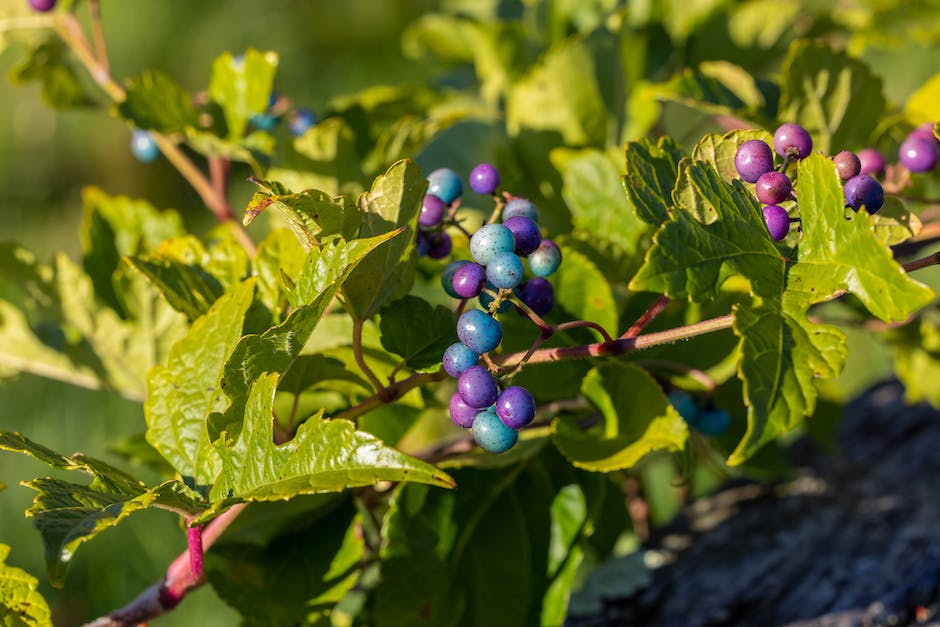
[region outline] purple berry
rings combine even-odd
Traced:
[[[481,266],[474,263],[468,263],[462,266],[454,273],[452,282],[453,288],[460,298],[471,298],[479,295],[484,285],[486,278],[486,270]]]
[[[490,373],[483,366],[473,365],[465,370],[458,378],[458,392],[463,402],[470,406],[480,409],[488,407],[495,403],[499,393],[496,381]]]
[[[912,131],[908,136],[920,136],[931,140],[940,146],[940,141],[934,132],[934,122],[927,122],[919,126]]]
[[[846,204],[857,212],[863,205],[870,214],[874,214],[881,208],[884,203],[885,197],[884,190],[881,184],[869,175],[858,175],[845,183],[844,189],[844,193]]]
[[[864,148],[858,152],[858,156],[860,163],[860,169],[859,174],[866,174],[874,176],[883,176],[886,168],[886,163],[884,157],[877,149],[871,148]]]
[[[470,237],[470,252],[475,261],[481,265],[486,266],[494,255],[503,252],[513,252],[516,246],[513,234],[507,227],[501,224],[485,224]]]
[[[562,259],[560,250],[556,244],[550,239],[545,239],[541,243],[538,249],[532,253],[527,258],[530,269],[535,276],[544,278],[554,273],[560,265]]]
[[[789,231],[790,221],[786,210],[779,206],[775,205],[768,205],[763,207],[763,214],[766,225],[771,236],[774,241],[780,241],[785,238]]]
[[[532,219],[522,215],[517,215],[504,220],[503,225],[507,227],[513,234],[515,242],[515,250],[519,255],[526,256],[536,250],[541,242],[541,234],[537,224]]]
[[[491,453],[502,453],[511,449],[516,443],[518,439],[518,432],[503,423],[491,407],[476,416],[472,427],[474,439],[481,448]]]
[[[442,287],[447,294],[453,298],[461,298],[454,289],[453,284],[453,278],[457,270],[464,265],[471,263],[473,263],[467,260],[457,260],[452,262],[446,267],[441,276],[441,281]]]
[[[502,252],[493,256],[486,268],[486,278],[495,287],[501,289],[512,289],[520,284],[524,276],[524,266],[520,257],[512,252]]]
[[[860,174],[862,165],[859,157],[850,151],[841,151],[832,158],[837,170],[839,176],[842,181],[846,181]]]
[[[419,257],[426,257],[431,248],[431,241],[429,237],[429,234],[424,231],[417,231],[416,236],[416,252]]]
[[[452,240],[450,236],[447,232],[442,231],[429,234],[428,240],[430,245],[427,251],[427,256],[432,259],[441,259],[449,255],[452,249]]]
[[[755,187],[756,195],[760,202],[769,205],[774,205],[784,201],[789,197],[791,190],[791,182],[788,176],[780,172],[770,171],[761,175],[756,182]]]
[[[514,198],[508,201],[503,210],[502,217],[504,222],[516,216],[525,216],[537,223],[539,217],[537,208],[532,202],[524,198]]]
[[[488,163],[482,163],[473,168],[470,174],[469,183],[472,190],[476,193],[486,195],[494,193],[500,182],[500,176],[498,170],[492,165]]]
[[[769,146],[761,140],[748,140],[741,144],[736,151],[734,160],[736,170],[743,180],[750,183],[755,183],[761,175],[773,170],[774,164],[773,154]]]
[[[927,172],[933,169],[940,158],[940,149],[936,140],[920,135],[909,135],[902,144],[899,151],[899,160],[912,172],[918,173]]]
[[[544,316],[550,312],[554,305],[554,290],[552,284],[547,280],[540,277],[536,277],[525,282],[519,290],[518,295],[521,301],[535,313],[540,316]]]
[[[36,11],[42,12],[46,12],[50,11],[56,7],[57,0],[29,0],[29,4],[32,9]]]
[[[460,341],[449,346],[445,351],[442,358],[444,370],[452,377],[457,378],[468,368],[478,363],[479,358],[479,354],[469,349]]]
[[[440,168],[431,172],[427,178],[429,184],[427,193],[436,196],[442,200],[447,204],[451,203],[462,195],[463,190],[461,178],[452,170],[448,168]]]
[[[463,402],[458,391],[452,395],[449,405],[449,412],[453,423],[462,428],[471,428],[477,414],[480,413],[478,408],[472,407]]]
[[[418,220],[419,225],[427,227],[433,227],[440,223],[443,218],[446,206],[443,200],[433,195],[429,194],[424,197],[421,208]]]
[[[495,349],[502,342],[503,330],[499,322],[481,310],[471,309],[461,315],[457,323],[457,334],[460,341],[473,351],[479,353],[486,353]]]
[[[782,157],[787,157],[788,154],[797,159],[802,159],[807,157],[811,153],[813,144],[812,139],[806,129],[798,124],[792,123],[786,123],[777,128],[774,134],[773,142],[775,151]]]
[[[513,429],[520,429],[531,423],[535,415],[535,402],[530,392],[521,386],[509,386],[499,396],[496,402],[496,413],[505,425]]]

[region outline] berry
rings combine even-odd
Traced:
[[[934,122],[927,122],[922,124],[913,130],[908,136],[920,136],[931,140],[940,147],[940,141],[934,132]]]
[[[441,281],[442,287],[447,294],[453,298],[461,298],[458,293],[454,290],[453,283],[453,278],[457,270],[462,266],[471,262],[467,260],[458,260],[452,262],[446,267],[441,276]]]
[[[858,152],[858,157],[861,165],[859,174],[866,174],[874,176],[881,176],[885,174],[886,164],[884,157],[877,149],[871,148],[864,148]]]
[[[502,326],[495,319],[478,309],[470,309],[461,315],[457,323],[457,334],[460,341],[470,349],[478,353],[486,353],[493,350],[500,344],[503,334]]]
[[[505,425],[513,429],[520,429],[531,423],[535,415],[535,402],[530,392],[521,386],[509,386],[499,396],[496,402],[496,413]]]
[[[520,284],[524,276],[524,267],[521,258],[512,252],[502,252],[493,256],[486,268],[486,278],[495,287],[501,289],[512,289]]]
[[[254,126],[260,130],[267,132],[273,131],[277,125],[278,121],[277,117],[268,113],[262,113],[251,116],[250,121]]]
[[[799,125],[794,123],[786,123],[777,128],[774,134],[773,142],[775,151],[782,157],[786,157],[789,155],[798,159],[806,158],[811,153],[813,145],[812,139],[806,129]]]
[[[879,210],[884,203],[885,197],[884,190],[880,183],[869,175],[859,175],[846,182],[844,188],[844,193],[846,204],[857,212],[863,205],[869,213],[873,214]]]
[[[481,265],[486,266],[494,255],[503,252],[513,252],[515,248],[515,240],[512,232],[502,224],[487,224],[478,229],[470,238],[470,252],[475,261]]]
[[[940,158],[940,149],[936,140],[920,135],[911,135],[907,137],[899,149],[899,159],[911,172],[920,173],[932,170]]]
[[[149,132],[139,129],[135,129],[132,134],[131,143],[131,150],[133,155],[141,162],[148,163],[155,161],[160,155],[159,149]]]
[[[738,173],[745,182],[755,183],[761,175],[773,170],[774,164],[773,154],[769,146],[761,140],[748,140],[739,146],[734,156],[735,167]]]
[[[525,256],[535,251],[541,242],[541,234],[535,221],[528,217],[521,215],[517,215],[503,221],[503,225],[509,229],[513,234],[515,242],[515,251],[520,255]]]
[[[475,193],[486,195],[494,193],[500,182],[500,176],[498,170],[492,165],[488,163],[482,163],[473,168],[470,174],[469,183],[471,188]]]
[[[502,212],[502,217],[504,222],[509,219],[518,216],[525,216],[537,223],[538,221],[538,210],[534,204],[527,199],[523,198],[514,198],[506,204]]]
[[[784,201],[789,197],[791,190],[791,182],[788,176],[780,172],[770,171],[761,175],[756,182],[755,187],[756,195],[760,202],[769,205],[774,205]]]
[[[536,277],[524,283],[518,292],[519,299],[539,316],[544,316],[552,310],[554,303],[554,291],[553,287],[549,281],[540,277]]]
[[[448,168],[440,168],[433,171],[428,175],[427,179],[429,183],[427,193],[436,196],[442,200],[447,204],[451,203],[462,195],[463,189],[461,178],[452,170]]]
[[[470,298],[478,296],[483,288],[486,278],[486,270],[481,266],[472,262],[468,262],[456,271],[453,276],[453,288],[460,298]]]
[[[727,411],[720,409],[706,409],[699,412],[695,419],[690,423],[692,427],[707,436],[719,436],[725,433],[730,425],[730,416]]]
[[[859,157],[850,151],[841,151],[833,157],[833,162],[835,163],[837,171],[841,180],[846,181],[861,173],[861,169],[862,165]]]
[[[458,393],[465,404],[480,409],[488,407],[495,403],[499,393],[496,381],[490,373],[483,366],[473,365],[466,369],[458,378]]]
[[[432,227],[440,223],[444,215],[446,205],[441,199],[434,195],[428,194],[423,199],[418,221],[419,226]]]
[[[530,269],[537,277],[547,277],[554,273],[560,265],[561,261],[561,252],[557,245],[549,239],[545,239],[541,243],[538,249],[532,253],[527,257]]]
[[[684,420],[691,425],[695,420],[698,414],[698,408],[693,398],[686,392],[680,389],[676,389],[669,393],[668,398],[670,403]]]
[[[299,108],[291,114],[289,121],[289,130],[292,136],[298,137],[304,134],[317,123],[315,115],[310,109],[303,108]],[[272,96],[276,100],[268,106],[273,106],[277,102],[276,97],[273,93]]]
[[[471,407],[464,402],[460,396],[459,392],[455,392],[452,396],[449,405],[449,412],[452,422],[460,427],[467,428],[471,427],[477,414],[480,413],[478,408]]]
[[[489,311],[491,305],[495,299],[485,291],[481,291],[479,298],[479,303],[484,310]],[[504,313],[510,310],[512,306],[508,300],[502,300],[496,309],[497,313]],[[485,286],[487,290],[496,291],[498,290],[491,282],[487,281]]]
[[[29,0],[29,4],[32,9],[36,11],[42,12],[46,12],[50,11],[56,7],[57,0]]]
[[[452,240],[450,236],[447,232],[442,231],[429,234],[428,239],[430,245],[427,252],[427,256],[432,259],[440,259],[449,255],[452,249]]]
[[[468,368],[478,364],[479,354],[471,350],[459,341],[449,346],[445,351],[443,355],[443,366],[445,371],[452,377],[457,378]]]
[[[511,449],[518,440],[518,432],[504,424],[493,410],[489,409],[480,413],[475,417],[472,428],[474,439],[481,448],[491,453],[502,453]]]
[[[785,209],[777,205],[768,205],[763,207],[763,214],[766,225],[771,236],[774,241],[780,241],[785,238],[789,231],[790,224],[788,215]]]

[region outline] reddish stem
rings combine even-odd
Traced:
[[[658,314],[662,312],[665,307],[670,301],[669,297],[663,295],[658,298],[656,302],[645,311],[638,319],[620,338],[633,338],[638,336],[646,326],[652,322]]]

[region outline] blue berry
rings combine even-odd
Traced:
[[[770,205],[774,205],[784,201],[789,197],[791,190],[791,182],[788,176],[780,172],[772,171],[760,176],[756,182],[755,187],[755,192],[758,199],[762,203]]]
[[[452,262],[446,267],[441,276],[441,281],[442,287],[447,294],[453,298],[461,298],[454,289],[453,284],[453,278],[457,270],[462,266],[471,262],[468,260],[457,260]]]
[[[470,174],[469,183],[471,188],[475,193],[486,195],[494,193],[498,187],[500,182],[500,176],[498,170],[492,165],[488,163],[482,163],[473,168]]]
[[[837,171],[841,180],[846,181],[861,173],[862,164],[858,156],[854,153],[850,151],[841,151],[833,157],[833,161],[836,166]]]
[[[447,204],[451,203],[462,195],[463,189],[461,178],[452,170],[448,168],[440,168],[433,171],[428,175],[427,179],[429,183],[427,193],[436,196],[442,200]]]
[[[525,282],[518,291],[518,298],[535,313],[540,316],[545,316],[551,311],[554,305],[554,289],[550,282],[546,279],[540,277],[536,277]]]
[[[498,387],[495,379],[483,366],[473,365],[466,369],[458,378],[458,393],[465,404],[481,409],[493,405],[498,397]]]
[[[531,423],[534,418],[536,408],[534,399],[529,391],[520,386],[508,386],[499,396],[496,402],[496,413],[505,425],[513,429],[520,429]]]
[[[691,425],[695,420],[698,414],[698,408],[693,398],[686,392],[680,389],[676,389],[669,393],[668,398],[670,403],[684,420]]]
[[[515,242],[515,250],[519,255],[526,256],[536,250],[541,242],[542,237],[537,224],[530,218],[521,215],[517,215],[503,221],[503,225],[507,227],[513,234]]]
[[[135,129],[132,134],[131,143],[131,150],[133,155],[140,161],[146,163],[153,162],[159,157],[160,153],[159,149],[149,132],[139,129]]]
[[[693,428],[705,435],[714,437],[724,434],[730,426],[730,416],[726,410],[717,409],[707,409],[700,411],[695,419],[690,424]]]
[[[735,154],[734,161],[736,170],[743,180],[750,183],[755,183],[761,175],[773,170],[774,160],[772,149],[766,143],[760,140],[747,140],[739,146]]]
[[[509,219],[518,216],[525,216],[537,223],[539,217],[538,210],[534,204],[527,199],[523,198],[514,198],[507,202],[502,212],[502,217],[504,222]]]
[[[477,364],[479,359],[479,354],[469,349],[460,341],[449,346],[445,351],[443,355],[443,366],[445,371],[452,377],[457,378],[468,368]]]
[[[880,176],[884,175],[886,168],[886,162],[881,152],[873,148],[864,148],[858,152],[858,156],[860,163],[860,169],[859,174],[868,174],[874,176]]]
[[[458,320],[457,329],[458,339],[471,350],[478,353],[486,353],[495,349],[502,342],[503,330],[498,321],[482,311],[477,309],[470,309],[462,314]]]
[[[502,252],[511,252],[515,250],[515,241],[512,231],[502,224],[487,224],[478,229],[470,238],[470,252],[475,261],[485,267],[495,255]]]
[[[911,172],[920,173],[927,172],[933,169],[940,159],[940,145],[935,138],[912,134],[907,137],[899,149],[899,159]]]
[[[560,265],[562,259],[560,250],[557,245],[549,239],[545,239],[541,243],[538,249],[532,253],[527,257],[530,270],[538,277],[544,278],[554,273]]]
[[[262,113],[251,116],[250,121],[255,127],[263,131],[272,132],[277,125],[278,121],[277,117],[268,113]]]
[[[462,428],[470,428],[472,425],[476,416],[480,410],[477,408],[471,407],[464,402],[460,396],[459,392],[455,392],[452,396],[449,405],[449,413],[453,423]]]
[[[524,276],[524,266],[521,258],[512,252],[502,252],[493,256],[486,267],[486,279],[497,288],[502,289],[512,289],[520,284]]]
[[[776,129],[773,140],[775,151],[782,157],[786,157],[789,155],[798,159],[806,158],[811,153],[813,144],[812,139],[807,130],[798,124],[792,123],[786,123]]]
[[[481,266],[475,263],[469,262],[456,271],[453,276],[453,288],[460,298],[470,298],[478,296],[483,288],[486,278],[486,270]]]
[[[502,453],[511,449],[518,440],[518,432],[504,424],[493,409],[488,409],[475,416],[472,428],[474,439],[481,448],[490,453]]]
[[[767,205],[762,208],[765,223],[771,236],[774,241],[780,241],[784,239],[789,232],[790,224],[789,216],[786,210],[777,205]]]
[[[304,108],[299,108],[292,113],[289,122],[289,130],[292,136],[298,137],[304,134],[316,124],[316,116],[310,109]],[[275,106],[273,104],[269,106]]]
[[[844,193],[846,204],[857,212],[863,205],[870,214],[874,214],[883,206],[885,198],[884,190],[880,183],[869,175],[858,175],[845,183],[844,189]]]

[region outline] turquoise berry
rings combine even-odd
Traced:
[[[481,448],[488,452],[498,454],[510,450],[516,443],[518,439],[518,432],[504,424],[497,414],[495,408],[491,407],[477,414],[473,422],[472,430],[474,439]]]
[[[272,114],[262,113],[251,116],[250,121],[255,127],[262,131],[271,132],[277,126],[278,118]]]
[[[463,343],[458,342],[449,346],[445,351],[443,355],[443,366],[445,371],[452,377],[457,378],[471,366],[477,365],[479,358],[479,354],[466,347]]]
[[[457,334],[461,342],[471,350],[478,353],[486,353],[495,349],[502,342],[503,331],[499,322],[479,309],[470,309],[461,315],[457,323]]]
[[[687,423],[692,424],[695,420],[698,414],[698,408],[693,398],[686,392],[680,389],[676,389],[669,393],[668,398],[670,403]]]
[[[463,298],[454,290],[453,283],[453,278],[457,270],[462,266],[468,263],[473,263],[468,260],[458,260],[452,262],[446,267],[441,276],[441,283],[442,287],[447,294],[453,298]]]
[[[463,187],[461,178],[452,170],[448,168],[440,168],[431,172],[427,178],[429,184],[427,193],[435,196],[443,200],[447,205],[451,203],[462,195]]]
[[[502,216],[504,222],[509,219],[518,216],[522,216],[527,217],[537,223],[539,215],[537,207],[530,201],[524,198],[514,198],[508,202],[503,209]]]
[[[478,229],[470,238],[470,252],[475,261],[485,267],[495,255],[502,252],[513,252],[515,248],[515,241],[512,231],[502,224],[487,224]]]
[[[691,424],[692,427],[705,435],[714,437],[722,435],[727,431],[730,425],[730,416],[727,411],[719,408],[701,410],[696,419]]]
[[[159,157],[160,152],[158,147],[150,133],[139,129],[135,129],[132,134],[131,145],[132,154],[141,162],[148,163],[155,161]]]
[[[519,285],[524,277],[524,267],[521,258],[512,252],[502,252],[493,256],[486,267],[486,276],[489,282],[497,288],[504,289],[512,289]]]
[[[549,239],[544,239],[537,249],[527,257],[530,269],[535,276],[543,278],[547,277],[554,273],[560,265],[562,259],[561,252],[557,245]]]

